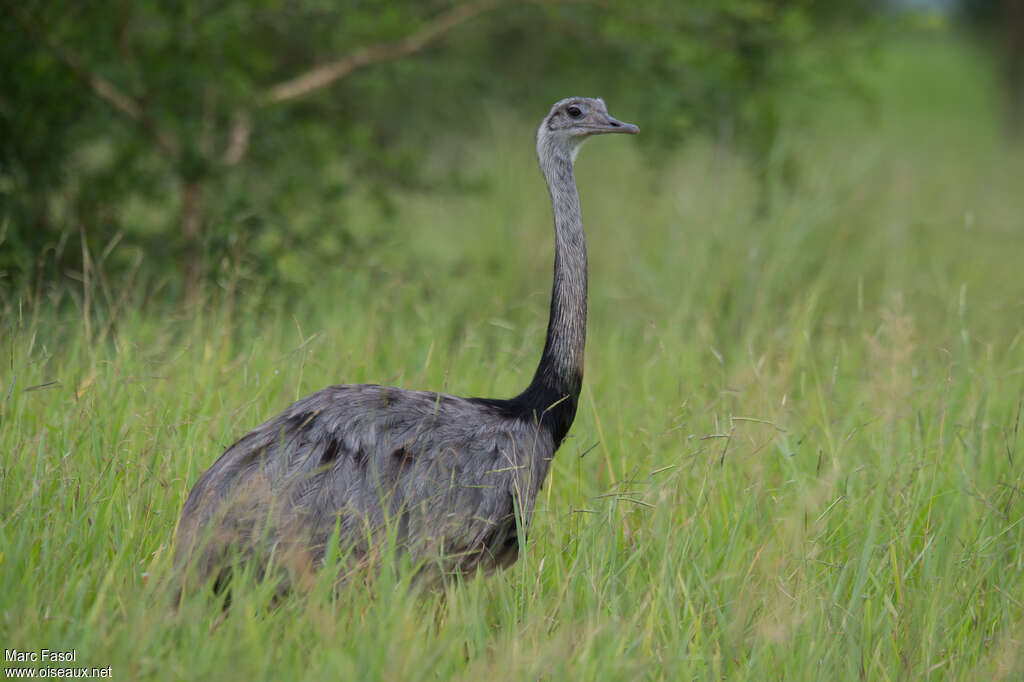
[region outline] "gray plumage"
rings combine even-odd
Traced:
[[[373,385],[334,385],[302,399],[231,446],[197,481],[183,508],[177,531],[177,562],[194,567],[199,578],[216,575],[237,555],[263,565],[273,559],[301,571],[317,568],[335,533],[342,550],[360,558],[371,557],[389,539],[423,567],[434,567],[443,574],[510,565],[518,556],[517,516],[524,535],[552,458],[574,420],[583,374],[587,287],[586,246],[572,167],[580,144],[592,134],[637,132],[637,127],[612,119],[601,99],[571,98],[556,103],[537,131],[537,153],[553,204],[556,249],[551,307],[545,347],[532,382],[520,395],[506,400],[467,398]]]

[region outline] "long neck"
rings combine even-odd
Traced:
[[[587,307],[587,254],[578,194],[574,178],[572,154],[547,153],[542,148],[540,157],[541,167],[548,185],[553,208],[555,232],[555,256],[552,295],[545,347],[533,380],[522,396],[530,402],[542,424],[549,424],[557,445],[564,438],[575,416],[583,376]]]

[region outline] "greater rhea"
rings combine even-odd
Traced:
[[[177,531],[177,563],[194,567],[191,577],[225,579],[233,561],[256,561],[259,572],[272,560],[308,571],[322,563],[328,543],[338,541],[342,554],[370,560],[389,541],[424,569],[432,567],[443,575],[506,566],[515,561],[553,457],[574,420],[583,376],[587,302],[587,251],[574,172],[575,155],[586,138],[603,133],[637,133],[639,128],[611,117],[602,99],[574,97],[557,102],[543,120],[536,137],[536,150],[553,206],[555,237],[554,277],[545,346],[532,381],[522,393],[510,399],[469,398],[376,385],[333,385],[298,401],[233,444],[200,476],[183,507]]]

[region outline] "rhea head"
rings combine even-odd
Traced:
[[[638,134],[639,130],[637,126],[617,120],[609,114],[603,99],[597,98],[570,97],[557,102],[542,123],[537,134],[537,151],[541,159],[566,156],[573,162],[580,146],[585,140],[594,135],[609,133]]]

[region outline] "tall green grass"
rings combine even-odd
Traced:
[[[963,679],[1020,679],[1024,674],[1024,283],[1019,272],[1024,249],[1024,155],[1004,142],[984,65],[960,46],[939,42],[884,50],[864,73],[877,98],[867,113],[848,100],[820,102],[786,128],[782,141],[803,169],[795,190],[778,193],[771,218],[755,219],[756,186],[741,158],[696,139],[655,171],[626,139],[593,141],[581,154],[577,169],[591,249],[591,314],[586,379],[578,420],[555,462],[521,560],[504,574],[466,580],[440,594],[411,593],[408,572],[386,573],[374,587],[332,592],[329,577],[267,609],[268,585],[242,585],[228,613],[203,594],[172,610],[165,585],[178,512],[195,478],[234,439],[293,400],[330,383],[374,381],[474,395],[511,396],[529,380],[542,345],[551,265],[550,207],[531,150],[531,127],[495,118],[493,138],[458,152],[490,189],[473,196],[406,196],[399,199],[396,237],[362,266],[331,273],[299,299],[245,289],[198,309],[142,308],[127,285],[104,285],[97,274],[78,297],[79,313],[55,313],[48,298],[27,295],[4,310],[0,381],[0,639],[6,649],[75,648],[79,665],[112,666],[115,679]],[[628,120],[644,120],[623,101],[609,106]]]

